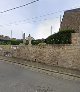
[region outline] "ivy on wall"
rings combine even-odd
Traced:
[[[71,44],[71,33],[74,33],[76,31],[72,30],[61,30],[63,31],[59,31],[59,32],[52,35],[45,39],[46,44]]]

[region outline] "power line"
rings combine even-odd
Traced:
[[[17,22],[22,23],[20,22],[25,22],[29,23],[34,22],[32,23],[39,21],[48,20],[48,18],[46,18],[38,20],[39,19],[37,18],[42,18],[44,15],[44,17],[49,16],[55,14],[53,13],[49,13],[41,16],[30,18],[31,19],[28,18],[24,20],[22,20],[16,21],[12,23],[8,23],[11,25],[12,24],[16,24]],[[56,17],[54,18],[58,18],[60,17]],[[37,19],[36,21],[33,19]]]
[[[16,25],[28,23],[35,23],[45,21],[46,21],[50,18],[43,18],[45,19],[33,20],[29,21],[31,20],[24,20],[20,21],[22,20],[18,21],[15,21],[15,22],[2,25],[0,26],[3,27],[4,25],[7,26]],[[55,19],[57,19],[61,17],[59,16],[60,17],[55,17]]]
[[[50,18],[45,18],[43,19],[30,21],[23,21],[19,22],[19,23],[14,23],[8,24],[5,26],[17,25],[21,24],[20,23],[22,24],[31,23],[35,23],[45,21],[46,21]],[[56,19],[61,17],[55,17]],[[20,22],[24,22],[22,23]]]
[[[66,12],[64,11],[70,10],[76,8],[79,8],[77,7],[73,7],[75,8],[66,9],[67,10],[62,10],[54,12],[48,13],[43,15],[37,16],[39,17],[35,16],[37,17],[32,17],[31,19],[41,18],[47,16],[53,15],[57,13]]]
[[[17,23],[17,24],[21,23],[22,22],[31,23],[31,22],[34,23],[38,21],[49,20],[46,18],[34,21],[36,20],[33,19],[36,19],[48,16],[61,12],[68,11],[66,10],[71,10],[72,8],[71,9],[61,10],[62,11],[53,12],[42,15],[38,16],[39,17],[35,16],[37,17],[28,18],[24,20],[20,20],[13,23],[9,23],[8,25],[15,24]],[[56,18],[60,18],[60,23],[61,21],[61,14],[60,17],[54,17]],[[20,22],[18,23],[16,22]],[[77,8],[77,7],[76,6],[76,8]],[[32,21],[30,21],[30,20],[31,20]]]
[[[23,22],[36,19],[48,16],[53,15],[60,12],[60,13],[65,11],[73,9],[73,8],[69,8],[71,9],[62,10],[54,12],[48,13],[43,15],[37,16],[39,17],[35,16],[37,17],[28,18],[24,20],[22,20],[16,21],[20,23],[21,22]],[[25,6],[38,1],[40,0],[35,0],[37,1],[33,1],[24,5],[14,8],[1,12],[0,13],[3,13],[11,10]],[[74,7],[74,8],[78,8],[79,7]],[[8,23],[11,24],[15,24],[13,23]],[[29,23],[31,22],[26,22]]]
[[[43,15],[37,16],[39,17],[35,16],[37,17],[28,18],[24,20],[20,20],[16,22],[20,22],[18,23],[28,21],[32,20],[44,17],[48,16],[53,15],[60,12],[60,13],[68,10],[67,8],[66,10],[62,10],[54,12],[48,13]],[[9,24],[13,24],[15,23],[11,23]],[[72,9],[72,8],[71,7],[71,9]],[[69,10],[70,10],[70,9],[69,8]],[[61,16],[61,15],[60,14],[60,16]],[[61,18],[60,17],[60,19],[61,19]]]
[[[13,23],[8,23],[10,24],[14,24],[16,22],[20,22],[18,23],[28,21],[30,22],[30,19],[32,22],[35,18],[36,19],[48,16],[52,15],[56,13],[59,13],[57,12],[52,12],[54,13],[49,13],[42,15],[41,15],[37,17],[38,16],[30,18],[29,18],[22,20],[16,21]],[[60,10],[59,12],[61,12]],[[56,18],[57,18],[57,17],[56,16]],[[44,20],[44,19],[43,18],[43,20]]]
[[[24,7],[31,4],[36,2],[40,0],[34,0],[34,1],[27,3],[23,5],[19,6],[6,10],[5,10],[1,12],[0,13],[4,13],[7,12],[20,8]]]
[[[38,16],[34,17],[30,18],[31,19],[27,18],[28,19],[17,21],[19,22],[23,22],[36,19],[48,16],[53,15],[60,12],[61,13],[61,12],[65,12],[65,11],[73,9],[73,8],[70,9],[62,10],[55,12],[48,13],[43,15],[41,15],[37,17]],[[61,21],[61,15],[60,16],[60,23]],[[76,6],[75,8],[77,8]],[[57,17],[56,16],[56,18],[57,18]],[[43,20],[44,20],[44,19],[43,18]]]
[[[24,22],[23,20],[23,23],[19,23],[21,22],[17,23],[7,24],[1,25],[0,29],[1,28],[5,28],[5,26],[9,27],[7,26],[17,25],[15,26],[22,24],[31,23],[29,24],[34,23],[45,21],[48,21],[48,18],[45,18],[43,19],[38,20],[34,21],[30,21],[32,22],[28,21]],[[61,17],[55,17],[56,19]]]

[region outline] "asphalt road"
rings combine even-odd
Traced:
[[[10,64],[5,62],[0,61],[0,92],[80,92],[80,81],[74,80],[67,80],[59,78],[55,78],[51,76],[45,75],[47,74],[41,74],[41,73],[34,71],[30,71],[32,70],[22,68],[17,65]]]

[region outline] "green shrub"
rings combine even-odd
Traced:
[[[18,44],[23,43],[23,40],[10,40],[12,46],[13,45],[20,45]]]
[[[32,42],[32,45],[37,45],[41,43],[44,43],[45,41],[45,39],[38,39],[36,40],[32,40],[31,44]]]
[[[71,33],[74,33],[76,31],[72,30],[61,30],[63,31],[59,31],[59,32],[52,35],[47,38],[46,38],[45,42],[47,43],[45,44],[71,44]]]

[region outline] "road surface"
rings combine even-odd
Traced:
[[[11,64],[4,62],[0,61],[0,92],[80,92],[80,81],[74,80],[76,81],[72,80],[68,80],[56,78],[47,75],[42,73],[42,74],[38,72],[29,70],[30,69],[26,69],[19,67],[21,66]]]

